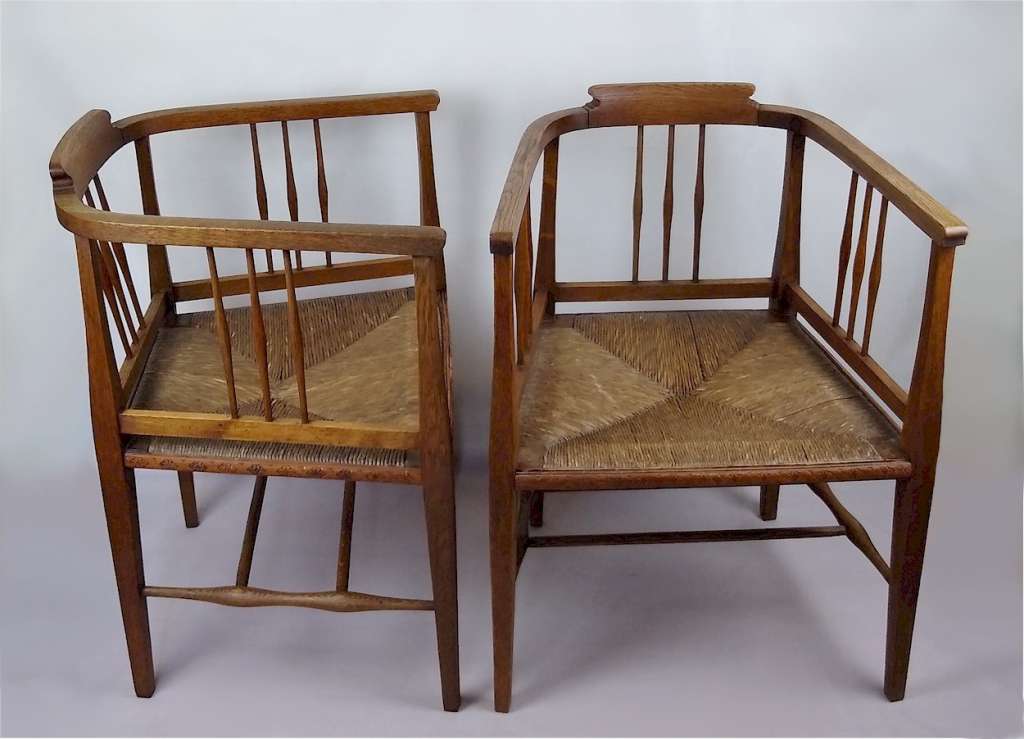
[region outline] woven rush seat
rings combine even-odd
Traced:
[[[522,401],[521,441],[518,456],[519,470],[574,470],[714,468],[872,462],[904,459],[897,430],[796,323],[771,317],[767,311],[726,310],[562,315],[545,322],[537,332]]]
[[[297,302],[304,340],[305,376],[309,419],[387,425],[414,431],[418,428],[418,358],[414,291],[410,288],[303,300]],[[185,412],[228,413],[227,392],[213,311],[180,314],[173,325],[160,329],[130,408]],[[416,463],[414,451],[171,437],[135,437],[129,447],[133,451],[179,456],[383,466],[409,466]],[[287,305],[283,303],[262,305],[274,419],[300,417],[297,385],[289,347]],[[264,417],[258,366],[254,353],[249,306],[225,311],[230,332],[239,416]]]

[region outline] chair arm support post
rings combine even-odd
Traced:
[[[802,186],[805,136],[790,130],[787,134],[787,143],[778,228],[772,274],[772,294],[770,300],[770,310],[785,315],[792,315],[793,309],[787,297],[786,287],[800,285],[800,249]]]

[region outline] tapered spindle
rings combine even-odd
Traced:
[[[533,255],[531,213],[531,199],[528,193],[518,236],[515,244],[514,287],[516,306],[517,341],[519,361],[522,361],[529,347],[530,335],[532,327],[532,291]]]
[[[90,247],[96,250],[98,264],[99,268],[98,273],[101,289],[112,317],[123,348],[127,357],[132,357],[131,342],[125,329],[107,268],[103,260],[98,242],[90,240]]]
[[[867,355],[873,322],[873,316],[881,277],[882,255],[888,204],[888,199],[883,197],[880,208],[875,245],[869,276],[868,292],[865,316],[865,325],[862,346],[862,354]]]
[[[320,124],[319,119],[313,119],[313,126],[316,154],[318,192],[321,217],[322,222],[326,224],[329,220],[328,209],[328,188],[323,154]],[[326,250],[325,255],[325,262],[329,267],[332,263],[332,253]]]
[[[701,124],[699,128],[696,172],[694,194],[694,223],[693,256],[692,277],[693,281],[699,280],[699,273],[703,210],[704,206],[704,167],[705,145],[705,125]]]
[[[851,249],[854,213],[856,204],[856,196],[858,181],[858,174],[853,170],[851,177],[848,200],[843,232],[839,249],[839,254],[837,283],[832,324],[838,327],[840,319],[842,302],[848,268]]]
[[[233,367],[230,333],[226,318],[214,251],[212,247],[206,247],[207,258],[211,284],[211,295],[215,311],[217,333],[227,391],[229,414],[231,418],[238,418],[238,409]]]
[[[127,259],[123,244],[118,242],[110,242],[111,249],[121,272],[122,278],[132,303],[139,327],[144,324],[144,316]],[[111,211],[98,173],[93,179],[100,206],[104,211]]]
[[[115,260],[110,244],[104,241],[97,241],[103,269],[109,278],[127,329],[133,343],[137,340],[138,335],[133,322],[125,292],[122,286]]]
[[[633,244],[632,267],[632,280],[636,283],[639,279],[640,240],[643,205],[643,162],[644,140],[644,126],[640,124],[637,128],[636,157],[633,208]]]
[[[250,301],[250,319],[254,350],[260,380],[265,419],[269,421],[273,419],[272,399],[270,389],[268,356],[267,352],[265,327],[257,285],[253,249],[246,249],[245,253]]]
[[[668,125],[668,131],[665,184],[663,207],[663,237],[662,280],[668,280],[670,255],[671,234],[674,205],[674,160],[675,138],[675,125]]]
[[[856,251],[854,255],[851,284],[851,295],[849,309],[849,316],[846,333],[848,338],[852,339],[855,328],[861,289],[865,268],[868,234],[873,189],[870,183],[866,183],[864,203],[862,209],[862,215]]]
[[[288,121],[281,121],[286,181],[286,190],[290,221],[295,222],[299,221],[297,193],[289,138]],[[302,251],[295,251],[295,268],[302,269]]]
[[[309,423],[304,366],[304,344],[294,282],[290,251],[282,250],[284,266],[287,300],[287,309],[289,325],[288,340],[297,388],[300,408],[300,415],[302,423]]]
[[[116,319],[120,320],[123,316],[123,324],[127,329],[133,343],[137,338],[137,333],[133,323],[127,299],[121,281],[113,254],[109,243],[101,240],[96,241],[98,252],[100,257],[101,271],[105,280],[105,284],[109,286],[111,296],[116,299],[116,304],[111,310],[119,313]],[[95,207],[93,197],[88,187],[84,193],[86,203],[91,207]]]
[[[269,214],[267,194],[260,153],[257,128],[255,124],[250,124],[251,142],[252,146],[255,178],[256,194],[260,220],[269,220]],[[274,271],[272,250],[266,248],[265,253],[268,272]]]

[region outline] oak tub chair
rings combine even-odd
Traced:
[[[156,111],[112,122],[107,111],[91,110],[69,129],[52,155],[50,170],[58,221],[75,236],[86,329],[90,402],[97,462],[135,691],[140,698],[153,695],[155,684],[147,608],[148,597],[182,598],[232,606],[297,606],[331,611],[418,610],[434,612],[444,709],[454,711],[460,704],[452,450],[450,356],[443,250],[446,234],[439,226],[429,120],[440,99],[429,91],[207,106]],[[192,476],[196,471],[257,476],[234,585],[207,588],[163,587],[145,582],[134,471],[139,468],[178,471],[188,524],[197,525]],[[409,226],[330,223],[321,119],[406,113],[414,120],[418,158],[420,225]],[[336,580],[332,589],[307,593],[265,590],[248,585],[252,558],[268,475],[345,481]],[[149,138],[161,133],[215,126],[238,126],[251,148],[259,220],[185,218],[160,215]],[[359,479],[423,486],[433,600],[420,600],[351,592],[348,587],[355,491]],[[128,143],[135,146],[143,214],[112,212],[98,173],[111,156]],[[314,136],[316,155],[316,181],[321,222],[301,222],[289,133]],[[289,221],[270,220],[260,146],[262,137],[277,133],[283,149]],[[388,277],[407,283],[413,286],[300,300],[297,290]],[[204,248],[209,278],[174,282],[168,253]],[[149,304],[126,256],[132,245],[147,245]],[[244,251],[245,273],[219,274],[216,252]],[[182,312],[182,305],[212,299],[213,311]],[[248,296],[247,305],[225,309],[226,296]],[[379,254],[383,258],[338,262],[344,254]],[[284,290],[284,302],[268,302],[265,293]],[[320,266],[309,264],[313,252],[323,253]]]
[[[494,265],[494,344],[490,444],[490,520],[495,709],[510,710],[516,580],[522,559],[529,548],[546,547],[845,536],[864,553],[889,585],[884,694],[894,702],[904,696],[939,442],[946,326],[955,246],[965,242],[968,230],[960,220],[833,121],[807,111],[756,103],[753,85],[733,83],[652,83],[593,86],[589,104],[540,117],[525,130],[510,168],[489,236]],[[775,520],[780,485],[808,485],[836,518],[837,526],[557,536],[533,536],[529,527],[542,524],[544,495],[550,492],[760,485],[760,518]],[[787,132],[779,221],[771,276],[752,279],[700,278],[705,130],[716,125],[762,126]],[[637,127],[631,280],[569,283],[556,278],[556,201],[560,137],[571,132],[610,126]],[[932,243],[912,381],[906,391],[868,354],[880,279],[886,215],[890,205],[903,213]],[[824,309],[800,283],[801,200],[804,152],[808,138],[852,169],[832,311]],[[676,125],[698,126],[692,272],[687,279],[670,279],[668,268],[673,210],[673,162]],[[644,133],[652,126],[667,127],[661,279],[639,278]],[[833,494],[832,481],[895,480],[891,557],[886,563],[861,525]],[[763,298],[767,309],[576,314],[555,312],[561,302]],[[536,243],[530,215],[531,181],[542,159],[542,183]],[[881,203],[873,246],[868,224],[873,200]],[[860,181],[864,181],[859,228],[855,212]]]

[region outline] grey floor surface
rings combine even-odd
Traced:
[[[981,561],[986,545],[966,546],[938,500],[906,701],[891,705],[881,694],[886,589],[874,569],[845,539],[538,550],[529,551],[520,576],[513,713],[499,716],[491,708],[485,483],[479,471],[464,472],[458,481],[463,711],[454,715],[440,711],[432,618],[425,614],[335,614],[289,609],[234,609],[184,602],[152,601],[151,618],[159,687],[151,700],[133,698],[93,469],[82,468],[78,494],[70,494],[67,480],[38,479],[19,492],[36,500],[31,515],[3,522],[4,577],[2,730],[5,735],[766,735],[906,735],[1013,736],[1021,731],[1021,603],[1019,561]],[[145,472],[139,476],[148,581],[155,584],[225,584],[232,580],[251,481],[225,476],[197,476],[202,525],[186,531],[181,520],[173,474]],[[276,480],[270,482],[253,566],[253,586],[322,590],[332,583],[341,487],[336,482]],[[560,496],[549,499],[546,532],[758,526],[755,488]],[[352,588],[409,596],[429,595],[421,498],[415,489],[366,484],[358,491]],[[844,499],[886,549],[892,486],[864,482],[839,486]],[[830,515],[805,488],[783,488],[778,525],[828,523]],[[992,530],[1019,530],[1019,516]]]

